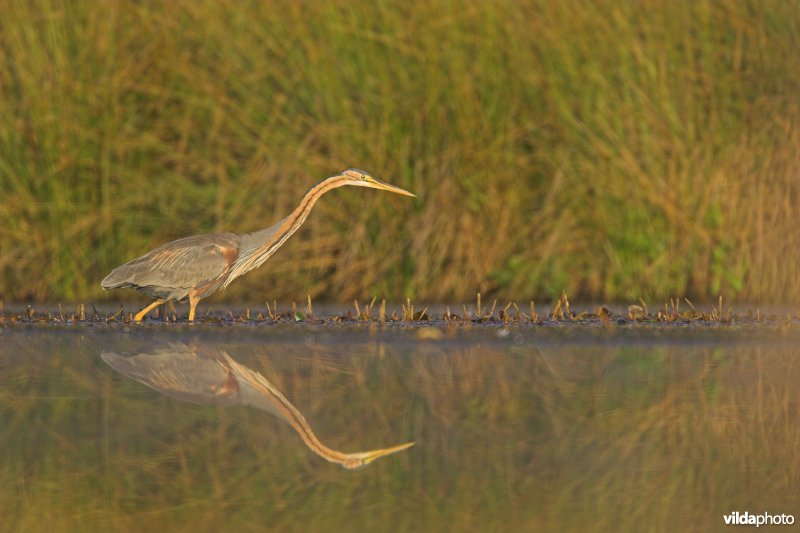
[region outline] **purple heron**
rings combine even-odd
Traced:
[[[262,265],[303,224],[317,200],[325,193],[336,188],[348,185],[380,189],[412,197],[416,196],[401,188],[381,182],[363,170],[349,169],[319,183],[307,192],[297,208],[288,216],[269,227],[256,232],[242,235],[228,232],[186,237],[166,243],[140,257],[118,267],[102,280],[101,285],[106,290],[117,288],[133,288],[156,300],[133,317],[139,323],[150,310],[168,301],[189,302],[189,320],[194,321],[197,302],[224,288],[238,277]]]
[[[165,395],[196,404],[229,405],[243,404],[268,412],[284,420],[297,432],[309,449],[324,459],[351,470],[363,467],[379,458],[399,452],[413,446],[414,441],[388,448],[363,452],[345,453],[329,448],[318,439],[304,417],[275,386],[259,373],[235,361],[225,352],[219,349],[200,345],[189,346],[181,343],[169,343],[128,356],[105,350],[101,356],[104,361],[117,371]]]

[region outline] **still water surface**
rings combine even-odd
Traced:
[[[0,530],[5,530],[390,531],[571,531],[724,530],[723,515],[735,511],[791,513],[800,520],[800,396],[800,340],[795,333],[718,331],[646,331],[620,333],[544,328],[445,330],[441,337],[421,330],[277,326],[262,328],[130,328],[7,328],[0,335]]]

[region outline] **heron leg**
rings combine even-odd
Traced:
[[[197,296],[195,291],[189,291],[189,303],[190,307],[189,314],[189,320],[190,322],[195,320],[195,315],[196,307],[199,302],[200,298]]]
[[[136,322],[141,322],[146,314],[150,311],[157,306],[162,304],[166,302],[166,300],[156,300],[144,309],[135,315],[133,320]]]

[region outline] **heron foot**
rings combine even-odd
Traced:
[[[133,319],[134,322],[141,322],[147,313],[156,307],[166,302],[166,300],[157,300],[152,303],[144,309],[135,315]]]

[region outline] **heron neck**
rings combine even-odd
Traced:
[[[297,432],[308,448],[321,457],[329,461],[343,465],[347,463],[351,456],[328,447],[319,440],[304,417],[288,399],[265,378],[261,374],[246,367],[236,362],[226,354],[226,365],[238,379],[256,393],[257,397],[243,402],[256,407],[265,408],[260,399],[266,400],[270,406],[266,409],[282,418]],[[245,398],[249,397],[245,391]]]
[[[271,227],[243,236],[239,257],[233,267],[224,285],[225,287],[235,278],[263,264],[305,221],[314,205],[321,196],[331,190],[346,185],[349,180],[346,176],[338,175],[327,179],[310,189],[304,196],[299,205],[290,215]]]
[[[344,465],[349,459],[348,455],[328,447],[319,440],[304,417],[282,394],[272,395],[276,402],[276,406],[280,414],[299,435],[309,449],[321,457],[330,462]]]
[[[331,190],[346,185],[350,180],[346,176],[338,175],[324,180],[307,191],[300,204],[283,222],[287,227],[288,235],[293,234],[304,222],[314,205],[321,196]]]

